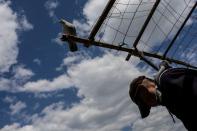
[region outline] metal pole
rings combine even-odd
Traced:
[[[134,48],[137,48],[137,43],[138,45],[139,41],[141,38],[143,34],[151,19],[158,6],[160,2],[160,0],[157,0],[154,5],[149,14],[145,22],[140,31],[140,32],[133,45]]]
[[[149,23],[151,19],[159,4],[161,0],[157,0],[153,6],[153,7],[150,12],[146,20],[139,33],[133,45],[134,48],[137,49],[137,46],[143,34]],[[131,55],[130,53],[129,53],[126,60],[128,61],[130,59]]]
[[[173,45],[180,33],[187,22],[195,9],[197,5],[197,2],[196,2],[188,15],[183,23],[175,36],[169,45],[166,51],[165,52],[163,57],[165,58],[170,49]]]
[[[144,57],[142,56],[143,57],[139,58],[148,64],[156,70],[159,71],[159,68],[156,66],[150,61]]]
[[[109,13],[109,12],[113,6],[116,0],[109,0],[109,1],[102,14],[99,18],[97,22],[91,32],[89,38],[90,40],[94,40],[94,38],[96,35],[101,26]]]
[[[106,43],[97,41],[93,41],[88,39],[80,38],[76,36],[68,35],[63,35],[61,39],[62,39],[62,41],[72,40],[73,41],[84,44],[85,45],[92,45],[101,47],[106,48],[112,49],[120,51],[122,51],[126,52],[131,53],[131,55],[141,58],[142,58],[142,57],[139,52],[140,51],[136,51],[136,49],[127,48],[113,45]],[[167,57],[164,59],[163,56],[159,55],[146,52],[142,52],[140,53],[147,57],[156,58],[161,60],[166,60],[170,62],[178,64],[192,68],[193,68],[197,69],[197,67],[191,65],[181,61],[175,59],[167,58]]]

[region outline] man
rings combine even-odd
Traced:
[[[150,112],[151,107],[161,105],[166,107],[173,119],[172,113],[173,114],[182,121],[186,128],[190,131],[197,131],[197,124],[196,120],[197,116],[197,71],[195,70],[188,69],[184,68],[170,68],[168,65],[166,70],[166,63],[165,66],[160,66],[162,67],[159,73],[155,79],[155,80],[150,79],[144,76],[141,76],[135,79],[131,82],[130,87],[129,93],[132,100],[132,101],[138,105],[142,119],[148,116]]]

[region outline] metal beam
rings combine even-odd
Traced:
[[[137,46],[143,34],[149,23],[151,19],[159,4],[161,0],[156,0],[155,5],[154,3],[153,7],[150,12],[147,18],[140,31],[135,41],[134,42],[133,46],[136,50],[137,48]],[[126,60],[128,61],[130,59],[131,55],[130,53],[129,53]]]
[[[197,67],[191,65],[181,61],[175,59],[167,58],[167,57],[164,59],[164,57],[160,55],[154,54],[147,52],[140,52],[136,51],[136,49],[127,48],[114,45],[102,42],[89,40],[89,39],[80,38],[76,36],[68,35],[63,35],[61,39],[63,41],[71,40],[77,42],[78,44],[80,43],[86,45],[92,45],[101,47],[106,48],[112,49],[115,50],[127,52],[134,56],[141,58],[142,58],[142,55],[141,54],[145,55],[144,56],[158,59],[163,60],[167,60],[167,61],[181,65],[196,69],[197,69]]]
[[[116,0],[109,0],[109,1],[102,14],[99,18],[97,22],[91,32],[89,38],[90,40],[94,40],[95,37],[98,31],[106,18],[114,4]]]
[[[179,35],[187,22],[194,11],[197,5],[197,2],[196,2],[188,15],[183,23],[175,36],[169,45],[167,49],[164,54],[164,58],[165,58],[170,49],[173,45]]]
[[[154,64],[150,61],[144,57],[142,56],[140,59],[142,60],[152,67],[156,70],[159,71],[159,68]]]
[[[135,47],[136,49],[139,42],[139,40],[140,40],[142,36],[150,21],[152,17],[158,6],[160,2],[160,0],[156,0],[155,5],[154,3],[153,7],[150,12],[146,20],[139,33],[133,45],[134,49]]]

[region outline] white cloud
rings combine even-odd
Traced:
[[[28,82],[22,87],[24,88],[20,88],[21,91],[38,92],[44,92],[57,90],[61,89],[70,88],[68,87],[72,86],[72,79],[68,78],[70,77],[66,75],[62,75],[58,77],[51,81],[47,80],[48,79],[39,80],[35,82]]]
[[[6,126],[0,130],[3,131],[36,131],[35,128],[34,130],[32,126],[26,126],[21,128],[19,124],[15,123],[13,125],[9,126]]]
[[[4,72],[8,71],[10,66],[15,63],[17,62],[16,58],[18,54],[17,44],[18,40],[16,32],[17,27],[18,29],[18,24],[16,20],[17,18],[15,13],[11,10],[9,6],[9,2],[0,2],[0,25],[1,23],[0,30],[1,30],[0,35],[1,39],[0,40],[0,57],[1,55],[0,64],[0,72]]]
[[[33,28],[33,27],[27,20],[25,16],[22,17],[22,19],[20,19],[20,16],[10,8],[10,6],[11,2],[9,0],[7,1],[2,0],[1,2],[0,0],[0,26],[1,24],[0,29],[0,57],[1,55],[0,64],[0,71],[1,73],[8,72],[10,68],[10,66],[16,63],[17,63],[17,58],[19,50],[17,44],[19,43],[18,40],[18,36],[17,31],[20,30],[28,30]]]
[[[77,85],[83,86],[79,83],[76,83],[79,81],[75,78],[81,79],[79,80],[90,81],[83,79],[88,77],[92,78],[91,83],[94,79],[95,81],[95,82],[99,80],[96,78],[98,74],[102,75],[103,74],[104,75],[102,79],[106,78],[106,83],[108,83],[106,75],[108,75],[112,72],[109,71],[116,71],[116,66],[118,71],[124,67],[121,67],[122,63],[125,62],[123,57],[121,56],[115,56],[112,54],[108,53],[102,57],[97,57],[94,59],[90,59],[86,54],[82,55],[80,55],[84,53],[78,53],[78,55],[68,55],[68,57],[64,59],[62,65],[61,63],[61,68],[66,65],[68,69],[67,73],[60,76],[50,81],[46,79],[36,81],[28,82],[21,89],[21,91],[40,92],[50,91],[67,88],[74,85],[75,86],[79,86]],[[124,66],[128,67],[125,70],[131,65],[128,63]],[[72,63],[76,60],[78,61],[82,61],[75,64],[76,63]],[[91,72],[87,71],[89,70],[93,71]],[[99,67],[103,67],[104,68],[99,68]],[[78,70],[78,69],[82,69],[83,70]],[[89,73],[93,73],[94,74],[89,74]]]
[[[196,54],[195,50],[197,47],[196,47],[194,42],[192,42],[194,43],[189,45],[193,47],[191,48],[189,48],[181,47],[185,50],[181,50],[185,52],[184,53],[180,53],[180,55],[179,55],[181,59],[187,60],[185,61],[189,63],[192,65],[196,65],[197,61],[196,57],[197,59],[197,52]]]
[[[65,68],[63,67],[70,67],[74,64],[79,63],[81,60],[85,60],[90,59],[90,58],[87,53],[88,52],[81,51],[79,51],[75,53],[68,53],[64,59],[63,60],[60,66],[56,68],[57,71],[61,71]]]
[[[56,38],[54,38],[53,37],[52,42],[56,43],[61,46],[65,43],[64,42],[60,40],[60,39],[62,35],[62,33],[58,33]]]
[[[27,69],[23,66],[14,66],[12,71],[13,75],[11,78],[7,78],[1,77],[0,80],[0,90],[3,91],[15,92],[20,90],[20,86],[27,82],[34,74],[30,69]]]
[[[101,15],[101,13],[105,7],[108,1],[104,0],[98,0],[100,1],[94,0],[88,0],[88,1],[85,6],[83,10],[83,13],[86,19],[87,19],[87,23],[90,25],[94,24],[95,20]]]
[[[41,65],[41,60],[37,58],[36,58],[32,61],[38,65]]]
[[[77,31],[78,35],[83,36],[87,36],[88,33],[93,25],[96,21],[97,19],[101,14],[103,9],[104,9],[107,2],[106,0],[98,0],[100,1],[94,0],[88,0],[87,4],[86,2],[84,9],[83,7],[83,14],[86,20],[87,21],[82,20],[84,21],[78,20],[74,20],[73,23],[77,28]]]
[[[9,103],[13,103],[16,99],[17,98],[6,96],[3,100],[4,102]]]
[[[77,29],[76,32],[77,30],[77,35],[82,36],[86,36],[90,30],[90,25],[86,23],[82,23],[77,20],[74,20],[73,23]]]
[[[52,10],[57,8],[59,4],[60,3],[56,0],[49,0],[45,3],[45,7],[48,9]]]
[[[180,120],[175,117],[176,123],[174,123],[169,113],[166,108],[161,107],[157,108],[152,109],[151,113],[148,118],[144,119],[145,120],[139,119],[133,124],[133,130],[136,131],[159,131],[186,131],[185,127],[183,125],[180,121]]]
[[[14,115],[20,113],[23,109],[27,107],[25,103],[20,101],[16,102],[18,103],[12,104],[10,105],[11,115]]]
[[[28,21],[25,15],[21,16],[21,18],[19,20],[20,25],[20,29],[25,31],[32,30],[34,28],[32,24],[28,22]]]
[[[10,90],[12,85],[11,84],[11,80],[6,78],[0,78],[0,91],[5,90],[3,91],[7,90],[5,91],[9,90],[12,91]]]
[[[44,5],[48,12],[50,17],[52,18],[55,23],[58,19],[55,13],[55,9],[59,6],[59,4],[58,0],[49,0],[45,2],[45,5]]]
[[[18,67],[14,68],[14,71],[13,71],[15,75],[14,74],[14,78],[19,79],[26,79],[24,80],[31,78],[34,74],[31,70],[27,69],[22,66],[16,66]]]
[[[23,126],[14,124],[12,125],[3,127],[0,131],[5,131],[5,129],[12,129],[16,131],[20,131],[27,128],[36,131],[40,131],[44,130],[51,131],[63,131],[67,130],[78,131],[115,131],[113,130],[121,131],[122,128],[129,125],[133,125],[133,131],[142,129],[154,131],[158,129],[159,130],[166,129],[166,131],[177,131],[181,129],[181,131],[185,130],[182,124],[178,121],[174,126],[174,128],[171,128],[173,124],[172,120],[170,116],[167,111],[163,108],[157,108],[152,110],[150,117],[142,121],[136,105],[132,103],[129,97],[128,90],[128,86],[131,80],[142,73],[135,67],[130,63],[125,62],[122,56],[118,56],[108,53],[101,57],[97,57],[93,59],[87,59],[83,60],[79,63],[72,65],[68,70],[67,74],[62,75],[51,81],[42,81],[34,82],[30,83],[25,86],[24,91],[38,92],[47,91],[51,91],[59,89],[66,88],[70,87],[71,85],[67,87],[68,83],[72,84],[74,86],[78,89],[78,96],[83,98],[79,104],[75,104],[70,108],[64,109],[62,103],[53,104],[45,108],[42,112],[43,115],[39,116],[35,114],[32,117],[32,125]]]

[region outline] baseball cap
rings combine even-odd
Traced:
[[[151,107],[147,105],[141,100],[139,99],[138,95],[140,87],[140,85],[142,82],[146,77],[144,76],[138,76],[140,77],[136,78],[132,81],[130,85],[129,94],[131,99],[138,107],[142,118],[144,118],[148,116],[150,112]]]

